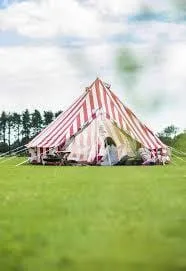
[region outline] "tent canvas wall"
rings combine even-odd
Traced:
[[[133,155],[139,146],[143,146],[149,149],[167,148],[153,132],[137,118],[133,112],[119,100],[119,99],[111,90],[109,85],[97,78],[85,91],[66,111],[62,113],[27,145],[27,147],[31,155],[36,162],[40,163],[42,156],[49,152],[50,150],[55,149],[58,151],[64,150],[71,151],[70,158],[79,161],[86,161],[90,162],[95,160],[103,151],[103,144],[105,136],[111,136],[117,144],[119,158],[126,154]]]

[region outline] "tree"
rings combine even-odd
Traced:
[[[169,146],[172,146],[174,143],[174,138],[176,135],[179,129],[175,126],[173,125],[169,125],[171,126],[168,126],[165,128],[164,129],[162,132],[158,133],[158,136],[163,143]]]
[[[6,135],[7,121],[7,116],[5,111],[3,111],[0,118],[0,127],[2,140],[5,145],[6,142]]]
[[[8,152],[9,148],[7,143],[1,142],[0,143],[0,153],[4,153]]]
[[[161,141],[166,145],[168,146],[172,146],[173,144],[173,139],[171,137],[167,137],[164,135],[160,133],[158,133],[158,136]]]
[[[19,146],[27,144],[30,139],[40,132],[43,127],[46,126],[52,122],[55,117],[60,116],[58,115],[62,113],[62,111],[58,111],[54,113],[51,111],[44,111],[43,118],[39,110],[36,109],[31,115],[28,109],[24,110],[21,115],[20,114],[16,112],[8,113],[4,111],[0,114],[0,144],[1,142],[0,153],[3,150],[7,149],[7,146],[9,146],[9,149],[13,149],[19,147]]]
[[[33,129],[33,135],[35,135],[41,131],[43,123],[42,117],[39,111],[37,110],[36,109],[32,115],[31,120],[31,126]]]
[[[21,125],[22,124],[21,115],[17,113],[13,113],[12,117],[13,119],[13,127],[16,134],[15,136],[17,144],[19,145],[20,141]]]
[[[22,127],[23,125],[22,134],[24,139],[23,141],[24,143],[22,144],[26,144],[28,141],[30,137],[31,129],[31,121],[30,114],[27,108],[23,113],[22,116]]]
[[[174,138],[173,148],[174,147],[176,149],[186,153],[186,133],[182,133],[178,135]]]
[[[46,126],[52,122],[54,117],[54,115],[52,111],[44,111],[44,126]]]
[[[165,136],[173,138],[171,137],[174,137],[176,135],[179,129],[175,126],[173,125],[169,125],[171,126],[166,127],[163,132],[165,135]]]
[[[10,152],[11,142],[11,132],[13,125],[13,117],[11,113],[8,113],[7,118],[7,128],[8,140],[8,144],[9,150]]]
[[[0,143],[3,139],[3,133],[2,128],[1,117],[0,119]]]

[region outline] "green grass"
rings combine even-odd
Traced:
[[[183,161],[178,166],[154,167],[115,167],[111,168],[97,167],[72,167],[14,166],[18,161],[7,162],[0,165],[0,271],[57,271],[61,270],[80,271],[92,271],[96,270],[115,271],[124,270],[129,271],[133,270],[152,271],[186,271],[186,168]]]

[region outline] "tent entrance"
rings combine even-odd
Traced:
[[[76,136],[65,150],[71,152],[69,159],[78,161],[95,162],[99,161],[100,157],[104,155],[105,148],[104,145],[104,141],[106,137],[111,137],[115,142],[117,146],[118,154],[119,159],[126,154],[133,157],[136,153],[137,147],[137,142],[124,132],[115,125],[113,123],[110,119],[104,118],[101,116],[99,116],[91,122],[89,126]]]

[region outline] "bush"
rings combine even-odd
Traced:
[[[182,134],[177,135],[174,139],[173,147],[176,149],[186,153],[186,133],[182,133]]]
[[[4,153],[9,151],[9,147],[7,143],[1,142],[0,143],[0,153]]]

